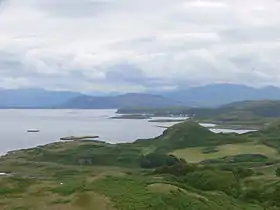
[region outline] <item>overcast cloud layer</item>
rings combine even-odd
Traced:
[[[25,87],[40,87],[52,89],[63,89],[85,91],[101,91],[108,92],[113,91],[128,92],[167,89],[218,82],[232,82],[256,86],[269,85],[280,86],[280,1],[275,0],[124,0],[0,0],[0,87],[10,88]]]

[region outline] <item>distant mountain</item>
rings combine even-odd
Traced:
[[[61,105],[60,108],[64,108],[95,109],[116,109],[124,107],[165,107],[178,106],[182,103],[180,103],[175,100],[171,100],[157,95],[137,93],[130,93],[128,94],[119,95],[115,96],[97,97],[84,95],[71,99],[67,102]]]
[[[82,95],[79,93],[67,91],[52,91],[41,89],[0,89],[0,108],[42,108],[64,103],[72,98]]]
[[[162,96],[177,100],[181,102],[186,106],[205,107],[213,107],[239,101],[258,100],[280,100],[280,88],[269,86],[262,88],[257,88],[249,87],[244,85],[230,84],[213,84],[200,87],[196,87],[184,90],[180,90],[166,93],[161,93]]]
[[[68,91],[53,91],[41,89],[17,89],[9,90],[0,88],[0,108],[48,108],[57,107],[72,108],[97,109],[133,107],[155,108],[170,107],[180,107],[184,106],[191,107],[217,107],[226,104],[241,101],[280,100],[280,88],[269,86],[262,88],[256,88],[235,84],[212,84],[204,86],[178,90],[170,92],[161,92],[156,94],[146,93],[130,93],[121,95],[117,95],[117,93],[103,94],[95,92],[88,95],[85,95],[81,93]]]
[[[267,118],[280,118],[280,101],[266,100],[264,101],[249,101],[237,102],[229,104],[216,108],[191,108],[187,111],[190,115],[194,115],[198,118],[202,118],[223,119],[224,121],[245,120],[250,120],[254,121],[260,118],[262,119]]]

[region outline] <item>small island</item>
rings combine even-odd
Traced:
[[[125,114],[123,115],[119,115],[109,118],[112,119],[151,119],[151,116],[142,114]]]
[[[175,119],[168,118],[170,119],[153,119],[148,121],[151,122],[158,122],[162,123],[175,122],[183,122],[187,120],[188,119],[179,119],[173,118]]]
[[[89,140],[99,138],[99,136],[67,136],[69,137],[64,137],[60,138],[60,140],[67,141],[72,141],[85,140]]]

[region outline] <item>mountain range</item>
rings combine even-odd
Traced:
[[[272,86],[268,86],[261,88],[256,88],[243,85],[233,84],[211,84],[204,86],[191,88],[184,90],[179,90],[171,92],[165,93],[161,93],[162,96],[172,99],[178,100],[183,104],[187,106],[194,107],[215,107],[230,103],[241,101],[269,100],[280,100],[280,88]]]
[[[272,100],[280,100],[280,88],[272,86],[269,86],[261,88],[256,88],[243,85],[233,84],[212,84],[204,86],[182,89],[166,92],[158,92],[155,94],[149,92],[143,93],[133,93],[98,96],[93,96],[77,92],[65,91],[55,91],[40,89],[15,89],[11,90],[5,89],[0,89],[0,108],[70,108],[93,109],[116,109],[124,107],[170,107],[174,106],[203,107],[215,107],[226,104],[239,101]]]
[[[124,107],[152,107],[156,108],[159,107],[163,107],[180,106],[183,104],[175,100],[171,100],[158,95],[149,94],[141,93],[130,93],[126,94],[114,96],[94,97],[95,96],[82,95],[74,98],[59,106],[62,108],[69,108],[74,109],[72,108],[87,109],[116,109]]]
[[[73,98],[77,97],[81,95],[81,93],[66,91],[53,91],[41,89],[29,88],[31,89],[0,89],[0,107],[3,108],[44,108],[57,105],[57,104],[61,104]]]

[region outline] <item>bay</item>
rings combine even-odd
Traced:
[[[161,134],[164,130],[161,126],[169,127],[177,123],[175,122],[170,122],[166,123],[160,122],[149,122],[145,119],[141,120],[135,119],[110,119],[110,117],[115,116],[116,110],[32,110],[15,110],[0,110],[0,155],[2,155],[9,151],[34,147],[58,141],[61,137],[72,136],[88,136],[96,135],[100,136],[99,140],[114,143],[132,142],[138,139],[143,139],[155,137]],[[239,131],[232,130],[213,129],[214,132],[234,132],[243,133],[248,131],[237,130]],[[41,131],[37,133],[28,133],[29,129],[37,129]]]

